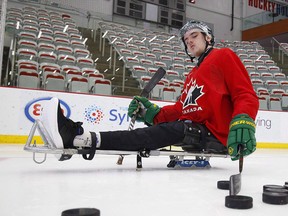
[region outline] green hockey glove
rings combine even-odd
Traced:
[[[130,103],[128,109],[128,116],[132,118],[132,117],[136,115],[136,120],[142,122],[143,122],[149,125],[153,125],[153,120],[156,115],[160,110],[159,106],[150,102],[147,98],[138,96],[135,96],[133,100]]]
[[[250,116],[246,114],[240,114],[235,116],[232,120],[230,124],[230,130],[228,136],[228,143],[227,141],[228,152],[231,157],[232,161],[237,160],[240,158],[239,149],[239,145],[243,145],[243,156],[246,156],[252,153],[256,150],[256,145],[255,130],[256,126],[255,123],[252,118],[248,117]]]

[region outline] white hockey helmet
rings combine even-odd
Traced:
[[[215,42],[215,38],[213,34],[212,29],[206,24],[202,22],[193,20],[189,20],[181,29],[180,28],[179,35],[183,44],[185,48],[185,52],[190,56],[187,51],[187,47],[184,40],[184,36],[186,32],[191,30],[194,29],[200,29],[200,32],[210,37],[211,37],[211,39],[209,45],[213,46]]]

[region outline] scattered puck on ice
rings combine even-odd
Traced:
[[[253,207],[253,198],[249,196],[235,195],[230,195],[225,197],[225,206],[229,208],[236,209],[249,209]]]
[[[283,205],[288,203],[288,194],[286,193],[267,192],[263,192],[262,195],[262,201],[265,203],[279,205]]]
[[[225,190],[229,190],[230,186],[230,181],[226,180],[221,180],[217,182],[217,188],[220,189]]]
[[[280,188],[272,188],[266,187],[268,188],[263,189],[263,192],[269,192],[282,193],[286,193],[288,196],[288,189],[284,188],[286,187]]]
[[[265,190],[268,189],[285,189],[285,187],[281,185],[274,185],[270,184],[268,185],[269,184],[263,186],[263,192],[267,191]]]
[[[69,209],[62,212],[61,216],[100,216],[100,210],[99,210],[95,208],[77,208],[73,209]]]

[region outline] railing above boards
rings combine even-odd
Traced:
[[[285,55],[288,56],[288,43],[281,43],[274,37],[273,36],[271,40],[272,46],[272,52],[275,53],[275,48],[279,49],[278,50],[278,60],[281,61],[282,64],[284,64],[284,57]]]

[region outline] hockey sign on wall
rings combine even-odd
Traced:
[[[282,4],[275,2],[277,1],[259,0],[248,0],[248,6],[253,7],[266,11],[273,13],[274,13],[277,15],[287,16],[288,18],[288,1],[284,0],[282,2]],[[286,3],[286,5],[283,5],[283,3]],[[280,0],[279,2],[281,2]]]

